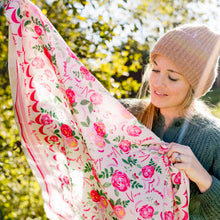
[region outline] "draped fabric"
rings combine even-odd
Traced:
[[[174,219],[188,219],[189,182],[184,173],[176,169],[166,155],[169,146],[163,142],[132,115],[114,98],[110,94],[79,60],[66,44],[62,38],[41,11],[33,4],[27,0],[10,0],[5,5],[5,15],[9,23],[9,72],[15,112],[24,152],[31,168],[41,188],[47,217],[54,220],[91,219],[124,219],[128,220],[159,219],[167,220]]]

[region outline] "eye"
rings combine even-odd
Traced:
[[[159,70],[153,69],[152,70],[153,72],[157,73],[161,72]]]
[[[179,80],[170,76],[167,77],[172,81],[177,81]]]

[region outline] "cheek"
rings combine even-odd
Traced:
[[[175,95],[182,95],[183,91],[181,87],[174,85],[173,86],[169,86],[170,90],[171,93]]]
[[[149,82],[150,86],[153,85],[156,80],[156,78],[155,74],[151,74],[149,78]]]
[[[179,99],[183,99],[182,100],[186,98],[189,88],[190,87],[186,84],[181,84],[183,83],[179,84],[178,84],[174,86],[170,87],[171,91],[174,96],[179,97]]]

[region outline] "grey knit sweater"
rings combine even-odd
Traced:
[[[201,114],[197,114],[192,117],[187,126],[187,128],[181,140],[181,144],[189,146],[193,152],[200,162],[208,172],[212,175],[213,181],[212,185],[205,193],[201,194],[197,186],[194,182],[190,182],[190,201],[189,208],[190,220],[220,220],[220,120],[216,118],[206,116]],[[164,118],[160,114],[158,120],[154,122],[152,130],[154,133],[166,142],[178,142],[178,139],[184,124],[184,119],[180,118],[175,119],[170,127],[166,131],[165,133],[163,132],[164,128]],[[144,104],[138,100],[131,100],[125,99],[120,101],[128,110],[136,116],[139,112],[143,110]]]

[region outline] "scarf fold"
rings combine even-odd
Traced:
[[[184,173],[176,169],[166,155],[169,146],[162,141],[153,133],[143,125],[116,100],[109,93],[78,59],[42,12],[32,3],[27,0],[10,0],[5,5],[5,15],[9,23],[9,74],[16,118],[24,151],[29,164],[41,188],[47,217],[54,220],[64,219],[68,220],[77,219],[124,219],[128,220],[161,219],[165,220],[176,219],[188,219],[189,182]]]

